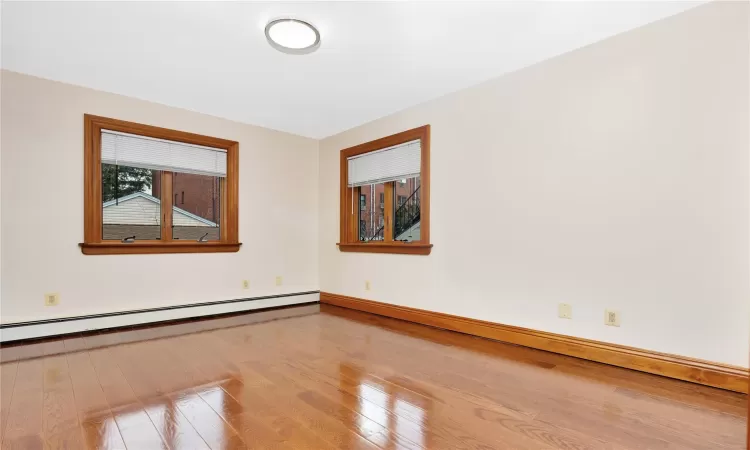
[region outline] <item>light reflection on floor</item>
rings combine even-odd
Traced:
[[[212,384],[193,387],[156,398],[144,405],[137,404],[112,410],[113,416],[106,412],[99,416],[95,413],[90,414],[86,419],[98,432],[88,434],[90,448],[112,448],[107,444],[113,441],[112,437],[119,434],[120,429],[138,428],[143,426],[143,422],[150,420],[168,448],[177,449],[187,449],[198,448],[195,436],[186,435],[185,431],[194,428],[182,412],[197,409],[197,405],[208,406],[217,414],[203,414],[199,416],[202,428],[218,433],[227,426],[222,417],[241,414],[246,412],[253,413],[252,409],[236,411],[237,401],[245,395],[245,389],[254,390],[257,386],[246,386],[237,380],[224,379]],[[351,383],[353,374],[359,374],[356,396],[340,390],[341,400],[350,399],[344,412],[356,422],[361,434],[379,442],[385,448],[389,448],[391,442],[398,448],[430,448],[424,432],[432,400],[415,393],[415,397],[423,400],[416,404],[398,396],[400,389],[392,389],[390,382],[369,376],[352,365],[342,365],[345,369],[340,371],[345,382]],[[214,436],[215,441],[229,441],[219,436]]]

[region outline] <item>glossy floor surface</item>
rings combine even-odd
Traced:
[[[70,448],[75,449],[412,449],[744,449],[746,396],[571,358],[495,342],[334,307],[313,305],[212,320],[81,337],[0,349],[2,449]]]

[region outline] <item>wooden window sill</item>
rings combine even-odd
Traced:
[[[79,243],[82,253],[86,255],[134,254],[154,254],[177,253],[207,253],[230,252],[237,252],[242,244],[240,243],[231,243],[213,242],[199,243],[194,241],[188,242],[170,242],[148,241],[125,243],[115,241],[113,242],[91,243]]]
[[[433,244],[392,242],[393,243],[374,242],[367,242],[365,243],[337,243],[340,251],[345,252],[380,253],[406,254],[419,255],[430,255]]]

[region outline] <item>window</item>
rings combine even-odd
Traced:
[[[429,240],[429,139],[430,129],[427,125],[353,147],[341,151],[341,188],[340,199],[341,215],[339,247],[340,251],[415,254],[428,255],[432,246]],[[380,202],[363,203],[361,199],[368,196]],[[355,208],[356,198],[360,198],[360,208]]]
[[[239,251],[237,202],[238,198],[238,142],[94,116],[84,115],[84,242],[80,244],[83,254],[174,253],[203,252],[230,252]]]
[[[421,216],[420,212],[421,206],[419,192],[419,181],[420,177],[416,176],[408,179],[405,183],[396,185],[397,201],[394,205],[394,210],[393,214],[394,220],[393,236],[395,241],[406,242],[419,241],[421,238]]]
[[[367,206],[366,199],[367,198],[366,195],[362,194],[360,196],[360,209],[361,211],[365,211]]]
[[[159,199],[152,196],[153,180],[161,177],[161,172],[132,166],[101,163],[101,184],[102,200],[101,204],[102,220],[102,239],[120,241],[124,239],[134,239],[138,238],[152,240],[160,239],[161,235]]]
[[[220,223],[221,177],[186,173],[173,173],[173,189],[181,192],[179,207],[173,205],[173,215],[172,232],[173,240],[194,240],[201,239],[205,241],[220,241]],[[189,193],[187,204],[185,200],[185,190]]]
[[[367,208],[360,210],[359,220],[361,224],[358,239],[359,242],[383,241],[384,237],[384,209],[383,205],[384,199],[385,183],[379,183],[370,185],[360,186],[360,195],[368,196],[371,198],[379,198],[380,202],[377,205],[373,203]]]

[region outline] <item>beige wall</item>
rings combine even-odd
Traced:
[[[325,139],[320,143],[320,289],[325,291],[739,365],[747,366],[750,305],[748,249],[748,5],[740,2],[710,4]],[[425,124],[432,124],[432,255],[418,256],[341,253],[337,250],[338,228],[339,149]],[[603,326],[604,308],[621,310],[621,328]],[[556,318],[558,302],[573,304],[573,321]],[[372,281],[372,290],[364,291],[365,280]]]
[[[271,294],[318,290],[317,221],[318,210],[317,179],[317,141],[134,99],[4,71],[1,90],[2,166],[2,303],[0,312],[2,323],[224,300]],[[94,114],[240,141],[240,241],[244,244],[238,253],[216,254],[83,256],[77,245],[83,237],[83,113]],[[44,308],[43,294],[49,292],[60,292],[60,306]],[[276,275],[283,276],[284,286],[275,287]],[[243,279],[250,280],[250,290],[242,290]]]

